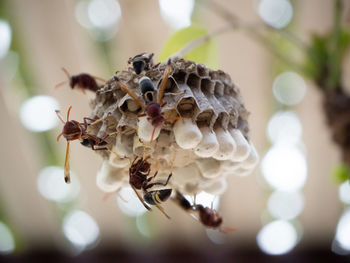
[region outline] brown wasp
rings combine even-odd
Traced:
[[[73,120],[69,120],[69,117],[72,106],[70,106],[67,113],[66,123],[63,119],[58,110],[56,110],[56,114],[60,120],[64,125],[62,132],[58,135],[57,140],[58,142],[62,135],[67,141],[66,154],[65,158],[64,173],[64,178],[66,183],[70,183],[70,172],[69,157],[70,141],[76,140],[81,138],[85,144],[89,144],[93,150],[108,150],[106,147],[100,148],[97,147],[100,146],[106,145],[105,139],[112,134],[107,134],[104,138],[100,138],[94,135],[88,134],[87,131],[88,125],[94,125],[104,120],[109,116],[96,120],[85,117],[83,119],[83,123],[79,123],[78,121]],[[91,121],[93,123],[88,124],[87,121]]]
[[[196,204],[191,204],[180,192],[176,191],[176,194],[174,198],[174,201],[187,212],[193,212],[198,213],[198,218],[196,219],[206,227],[210,228],[217,229],[221,232],[226,233],[236,230],[236,228],[232,227],[226,227],[222,226],[223,221],[222,217],[215,209],[207,207],[202,206],[204,205]]]
[[[86,73],[82,73],[75,75],[70,75],[68,71],[64,68],[61,68],[63,72],[67,75],[68,79],[68,80],[59,83],[54,87],[57,88],[69,82],[69,86],[73,89],[76,87],[82,90],[83,93],[85,93],[85,90],[89,90],[93,92],[95,92],[100,88],[96,81],[97,80],[104,82],[106,81],[102,79],[101,78],[90,75]]]
[[[168,199],[171,195],[172,189],[167,189],[152,191],[146,191],[156,185],[160,185],[165,186],[167,185],[172,175],[171,171],[165,183],[157,182],[150,182],[157,176],[158,172],[157,170],[154,175],[149,177],[151,170],[151,165],[148,161],[150,156],[144,158],[142,157],[135,157],[129,169],[129,182],[131,187],[134,191],[139,199],[146,209],[151,211],[151,208],[144,201],[151,205],[155,205],[166,217],[170,219],[170,217],[166,214],[164,210],[160,205],[160,204]],[[142,190],[144,194],[144,198],[141,197],[137,191],[138,190]]]
[[[141,78],[139,82],[140,89],[145,102],[140,99],[136,93],[129,89],[126,85],[121,82],[117,76],[114,76],[114,80],[118,83],[120,88],[125,92],[130,95],[141,108],[145,113],[137,116],[142,117],[147,116],[147,120],[152,124],[154,128],[152,134],[150,142],[152,142],[156,128],[160,126],[163,122],[182,119],[182,117],[177,117],[165,118],[161,109],[163,107],[166,105],[166,102],[162,103],[166,86],[171,69],[171,62],[169,58],[167,67],[164,72],[163,78],[159,88],[157,100],[156,101],[155,94],[155,89],[153,83],[149,78],[145,77]]]
[[[128,61],[128,64],[132,64],[133,68],[133,69],[138,76],[143,70],[147,71],[151,69],[153,66],[153,59],[154,53],[151,53],[148,57],[145,52],[132,57],[130,57]]]

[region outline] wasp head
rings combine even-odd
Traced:
[[[62,133],[64,138],[65,138],[68,140],[74,140],[80,138],[82,134],[82,129],[79,123],[75,121],[67,121],[64,126],[63,129]]]

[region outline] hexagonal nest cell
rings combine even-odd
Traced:
[[[181,58],[172,58],[170,64],[162,63],[138,75],[132,70],[120,71],[96,92],[96,97],[91,103],[92,112],[91,117],[96,119],[106,117],[103,122],[87,127],[90,133],[102,138],[107,134],[118,132],[106,138],[107,146],[112,151],[96,151],[105,159],[97,177],[97,184],[104,192],[112,192],[129,184],[129,166],[136,156],[150,156],[149,160],[153,171],[158,171],[157,180],[166,179],[171,171],[173,175],[169,183],[174,188],[182,193],[189,194],[198,193],[203,190],[211,194],[220,195],[226,190],[226,177],[232,175],[248,175],[258,162],[258,155],[253,145],[250,141],[248,119],[249,113],[244,106],[239,87],[234,84],[228,74],[220,70],[213,70],[202,64],[198,64]],[[165,106],[161,107],[162,114],[166,120],[162,122],[160,126],[154,128],[147,116],[140,117],[144,110],[135,99],[121,88],[121,83],[136,94],[140,100],[144,101],[139,85],[140,78],[146,76],[153,82],[154,86],[158,91],[168,65],[170,65],[170,73],[168,77],[162,102],[166,102]],[[153,133],[153,142],[150,141]]]

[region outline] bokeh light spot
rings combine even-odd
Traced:
[[[59,104],[57,100],[52,97],[43,95],[38,95],[40,96],[35,96],[25,101],[22,105],[20,109],[20,119],[25,128],[31,131],[36,132],[40,132],[47,131],[57,126],[59,121],[55,112],[55,110],[59,110]]]
[[[7,225],[0,221],[0,254],[9,254],[13,252],[15,248],[15,243],[13,235],[11,231],[8,227]]]
[[[264,157],[262,161],[261,167],[262,173],[266,181],[274,188],[278,190],[287,191],[294,191],[298,190],[303,187],[306,181],[307,175],[307,165],[305,157],[297,147],[272,146],[269,150]]]
[[[76,19],[80,25],[87,29],[89,29],[93,28],[93,26],[88,15],[88,8],[89,4],[88,2],[83,0],[83,1],[78,2],[75,7],[75,15]]]
[[[116,26],[121,18],[121,14],[122,14],[120,6],[118,1],[116,0],[93,0],[89,3],[88,10],[88,16],[92,25],[96,27],[97,28],[104,29]]]
[[[64,169],[60,167],[53,166],[49,166],[42,169],[39,174],[37,180],[38,189],[42,196],[48,200],[59,202],[68,202],[74,200],[78,196],[80,189],[80,185],[75,175],[71,173],[71,183],[69,184],[65,183],[64,178]]]
[[[8,22],[4,20],[0,20],[0,60],[4,58],[8,52],[11,44],[12,35],[12,31],[10,26]]]
[[[268,123],[267,129],[268,137],[271,143],[280,144],[296,144],[300,141],[302,133],[302,126],[300,121],[298,117],[294,112],[290,111],[279,111],[274,114],[271,118]]]
[[[144,214],[136,217],[136,225],[139,232],[144,236],[148,238],[151,238],[153,235],[151,228],[147,219]]]
[[[350,209],[349,209],[344,212],[339,221],[338,224],[336,232],[336,236],[335,238],[338,242],[341,248],[345,250],[350,251]]]
[[[306,93],[306,84],[303,78],[298,74],[294,72],[284,72],[277,76],[274,81],[273,86],[273,93],[275,97],[280,103],[291,106],[300,103],[303,99]]]
[[[347,181],[346,181],[340,185],[339,190],[339,198],[342,202],[346,204],[350,204],[350,184],[348,179]]]
[[[290,22],[293,16],[293,8],[291,4],[288,0],[261,0],[259,5],[258,8],[258,12],[263,21],[272,27],[280,29],[288,25]]]
[[[274,217],[278,219],[290,220],[295,218],[302,212],[304,205],[304,200],[303,195],[299,192],[288,192],[276,191],[271,194],[268,200],[268,204],[267,205],[269,213]]]
[[[194,0],[159,0],[159,3],[161,14],[164,20],[168,23],[170,27],[176,30],[187,27],[191,25],[191,16],[193,11],[194,5]]]
[[[119,207],[123,213],[129,216],[134,217],[139,216],[148,211],[146,209],[137,197],[132,188],[128,187],[124,187],[119,191],[119,195],[117,198],[117,202]]]
[[[257,236],[257,243],[262,251],[268,254],[275,255],[279,255],[287,253],[293,249],[297,243],[298,239],[296,230],[292,224],[286,221],[280,220],[275,221],[271,222],[264,226],[260,231]]]
[[[63,232],[69,241],[76,246],[83,249],[88,248],[97,242],[100,233],[99,228],[96,222],[90,215],[83,211],[79,210],[75,210],[70,212],[64,217],[63,222]]]

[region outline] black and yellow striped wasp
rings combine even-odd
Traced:
[[[167,185],[172,175],[171,171],[165,183],[157,182],[151,182],[157,176],[158,172],[157,170],[154,175],[149,177],[151,170],[151,164],[147,161],[150,159],[150,155],[144,158],[142,157],[135,157],[129,169],[129,183],[139,199],[144,206],[147,210],[151,211],[151,209],[146,203],[146,202],[150,205],[155,205],[166,217],[170,219],[170,217],[166,214],[164,210],[160,205],[161,203],[166,201],[170,196],[172,192],[172,189],[165,189],[150,191],[146,191],[154,186],[158,185],[165,186]],[[137,190],[142,190],[144,194],[143,199],[140,195]]]

